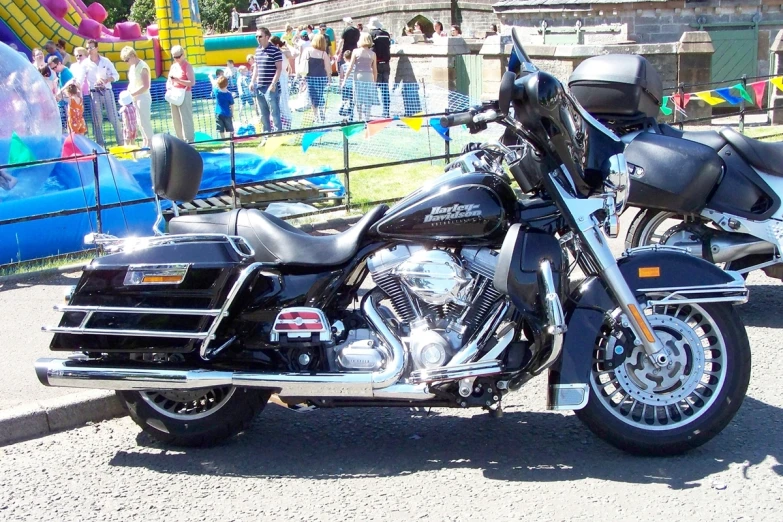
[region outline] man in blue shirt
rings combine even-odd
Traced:
[[[74,82],[74,77],[70,70],[64,66],[60,58],[52,55],[47,59],[47,64],[53,74],[56,74],[58,81],[58,89],[57,97],[61,120],[64,129],[67,129],[67,102],[64,98],[65,92],[67,85]]]
[[[279,79],[282,71],[283,57],[279,48],[270,43],[271,33],[266,27],[260,27],[255,34],[259,45],[255,52],[255,66],[252,78],[252,84],[256,87],[257,97],[261,113],[262,126],[265,133],[271,132],[270,117],[270,111],[276,130],[282,130],[279,102],[280,98]]]

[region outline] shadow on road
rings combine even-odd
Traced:
[[[49,274],[43,275],[32,273],[28,276],[21,276],[12,280],[0,282],[0,292],[22,289],[40,285],[61,286],[71,286],[78,283],[82,271],[76,270],[74,272]],[[61,299],[56,302],[59,304]]]
[[[725,470],[733,463],[748,467],[759,464],[770,456],[783,463],[783,438],[771,435],[783,427],[783,410],[748,397],[731,426],[708,444],[685,455],[671,458],[643,458],[630,456],[605,444],[594,436],[572,415],[538,412],[509,412],[500,420],[478,412],[474,418],[432,414],[428,416],[406,410],[384,409],[320,410],[305,414],[292,413],[272,406],[258,418],[250,431],[217,448],[178,451],[168,450],[144,434],[138,436],[139,450],[119,451],[109,464],[120,467],[140,467],[171,474],[260,477],[289,477],[317,479],[400,476],[425,471],[456,469],[481,469],[486,478],[505,481],[566,481],[591,478],[634,484],[661,483],[675,489],[689,489],[711,474]],[[773,467],[776,474],[783,475],[783,465]]]

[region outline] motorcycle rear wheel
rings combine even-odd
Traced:
[[[154,438],[168,445],[188,447],[207,447],[215,445],[249,428],[253,419],[265,406],[270,396],[269,392],[229,386],[195,390],[138,392],[134,391],[117,391],[117,394],[133,420],[147,433]]]
[[[737,412],[745,396],[750,377],[751,355],[748,339],[740,318],[732,306],[726,303],[678,304],[656,306],[648,317],[655,331],[670,351],[670,366],[657,370],[639,347],[635,347],[623,331],[606,329],[597,342],[590,375],[590,396],[587,406],[575,413],[597,436],[618,448],[633,454],[652,456],[677,455],[706,443],[723,430]],[[625,350],[631,350],[619,364],[613,360],[615,354],[624,354]]]

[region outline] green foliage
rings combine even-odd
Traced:
[[[154,0],[134,0],[129,15],[129,20],[136,22],[143,28],[155,22],[155,7]]]
[[[200,12],[201,14],[202,26],[217,33],[229,32],[231,21],[231,12],[233,7],[239,8],[241,2],[234,0],[199,0]]]
[[[102,23],[108,27],[113,27],[116,23],[126,21],[128,20],[133,0],[86,0],[85,3],[88,6],[93,3],[101,3],[107,12],[107,19]]]

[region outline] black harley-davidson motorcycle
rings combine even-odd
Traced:
[[[581,108],[556,78],[532,66],[515,34],[516,64],[503,78],[498,101],[444,118],[443,125],[467,125],[474,133],[495,122],[507,128],[503,143],[487,144],[466,152],[444,175],[390,208],[377,206],[345,233],[314,238],[263,212],[247,209],[206,216],[184,216],[170,220],[169,234],[137,239],[95,238],[109,253],[90,262],[68,300],[51,343],[51,350],[76,352],[67,358],[37,360],[36,373],[44,385],[116,389],[133,419],[155,438],[177,445],[209,445],[245,429],[274,393],[286,404],[322,407],[375,406],[482,408],[500,414],[504,397],[548,369],[548,408],[575,412],[600,437],[622,449],[639,454],[674,455],[707,442],[725,427],[742,403],[750,377],[750,350],[743,324],[731,304],[748,299],[742,278],[683,251],[662,247],[634,249],[615,261],[608,244],[630,188],[622,142]],[[190,200],[197,192],[201,160],[196,150],[168,135],[153,138],[151,174],[156,194],[173,200]],[[587,276],[577,284],[568,279],[575,265]],[[525,195],[517,197],[503,163]],[[369,275],[374,287],[363,294],[362,285]]]
[[[783,144],[761,142],[745,136],[730,128],[702,131],[684,131],[656,122],[663,91],[659,74],[644,57],[635,55],[605,55],[587,59],[576,68],[568,81],[574,96],[588,112],[615,131],[627,145],[624,151],[632,181],[628,204],[641,209],[632,220],[626,238],[627,248],[656,244],[678,247],[743,274],[762,268],[768,276],[783,279],[783,204]]]

